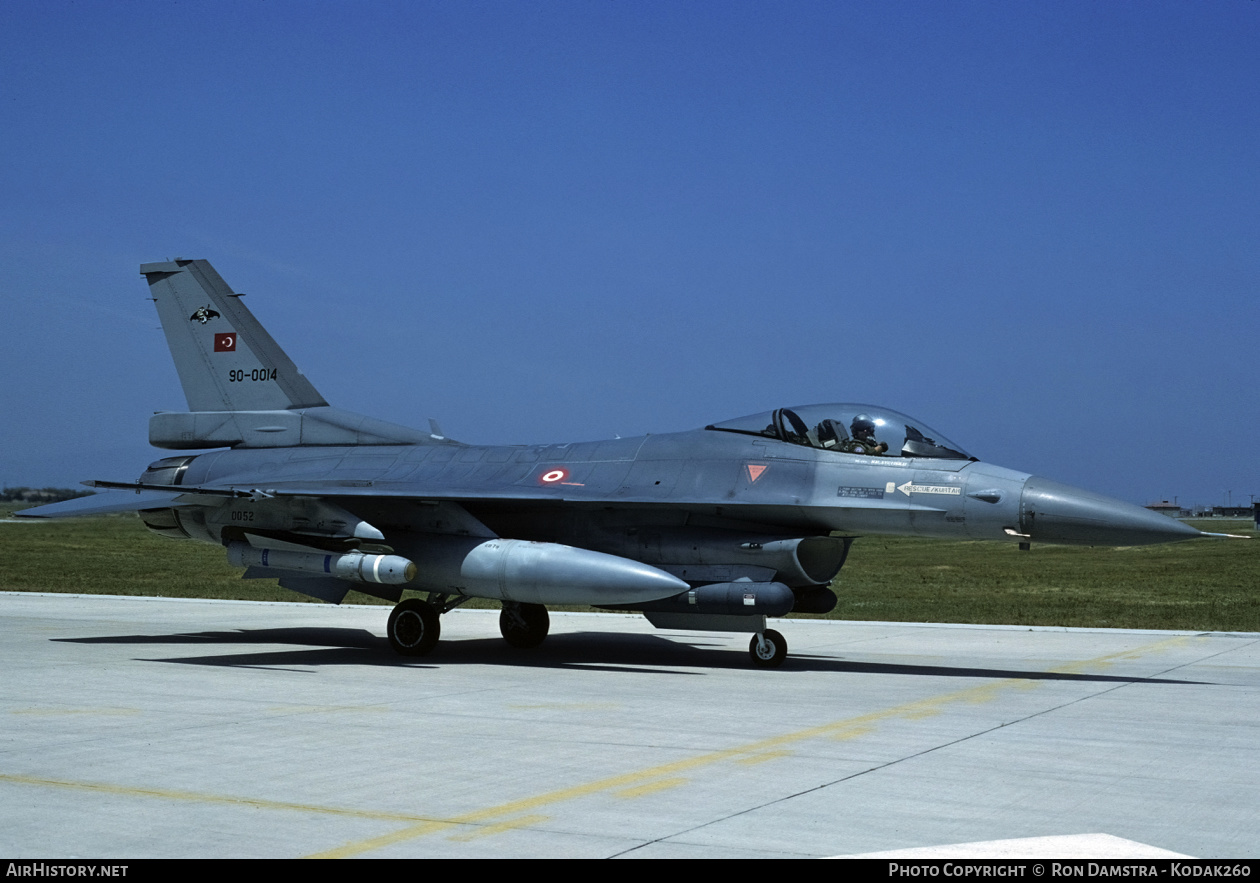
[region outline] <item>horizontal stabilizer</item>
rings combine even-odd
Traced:
[[[96,494],[14,512],[15,517],[42,518],[61,518],[138,511],[150,509],[197,505],[199,501],[192,499],[179,500],[183,493],[155,490],[143,490],[139,493],[117,494]]]

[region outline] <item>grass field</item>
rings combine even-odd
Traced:
[[[858,540],[835,586],[841,601],[832,617],[853,619],[1229,631],[1260,631],[1260,543],[1253,540],[1199,540],[1159,546],[1104,548],[1035,545],[1026,553],[1013,546],[974,542],[869,538]],[[1256,536],[1248,521],[1223,524],[1194,523],[1199,529]]]
[[[841,602],[827,618],[840,619],[1260,632],[1260,540],[1199,540],[1162,546],[1103,548],[1037,546],[1027,553],[1003,544],[863,537],[854,544],[849,560],[833,586]],[[132,514],[55,521],[0,521],[0,590],[295,601],[310,600],[276,586],[272,580],[242,581],[219,547],[163,538],[148,532]],[[1256,536],[1248,521],[1191,522],[1205,530]],[[346,603],[385,603],[353,591]],[[12,507],[0,509],[0,520],[11,517]]]

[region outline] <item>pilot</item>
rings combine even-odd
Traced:
[[[844,449],[849,452],[876,455],[880,455],[888,451],[887,443],[877,441],[875,437],[875,422],[867,413],[860,413],[853,419],[850,429],[852,437],[845,445]]]

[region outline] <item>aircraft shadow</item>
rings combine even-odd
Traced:
[[[363,629],[298,627],[50,639],[63,643],[203,646],[221,651],[194,656],[137,657],[144,661],[197,665],[306,671],[329,666],[362,665],[432,669],[446,665],[504,665],[559,669],[622,671],[641,674],[704,675],[704,670],[735,669],[754,671],[745,649],[697,636],[579,632],[553,635],[539,648],[522,650],[510,647],[499,638],[443,640],[429,656],[412,658],[395,655],[385,638]],[[1101,674],[921,664],[878,663],[790,652],[779,671],[814,671],[857,674],[1149,684],[1205,684],[1199,681]],[[272,648],[249,653],[228,649],[267,644]],[[294,649],[275,649],[280,644]]]

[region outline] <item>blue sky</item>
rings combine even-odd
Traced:
[[[0,6],[0,352],[0,484],[71,485],[84,478],[131,479],[158,453],[146,445],[148,414],[186,406],[137,265],[176,256],[210,259],[332,404],[414,426],[436,417],[449,436],[474,443],[555,442],[676,431],[775,407],[826,401],[875,402],[915,415],[983,459],[1139,502],[1219,503],[1260,494],[1257,289],[1260,278],[1260,4],[1253,2],[439,2],[7,2]]]

